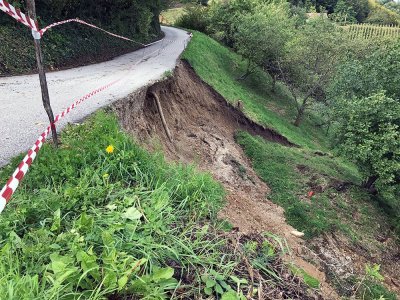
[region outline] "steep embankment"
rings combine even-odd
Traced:
[[[387,299],[397,299],[386,287],[398,292],[400,267],[397,259],[400,249],[388,217],[370,195],[358,187],[360,176],[354,166],[329,152],[324,134],[314,123],[319,117],[311,115],[299,129],[291,124],[293,112],[284,86],[279,86],[278,92],[270,92],[269,77],[260,71],[250,82],[240,82],[236,80],[245,67],[240,57],[204,35],[196,34],[183,57],[189,61],[201,79],[184,63],[177,68],[173,77],[144,90],[118,105],[117,110],[123,126],[151,148],[163,147],[169,159],[196,163],[201,169],[210,171],[224,186],[228,192],[228,204],[221,215],[229,220],[239,232],[269,231],[286,238],[293,251],[293,260],[304,269],[302,273],[310,285],[318,286],[320,281],[324,297],[338,298],[325,281],[325,272],[328,282],[343,296],[353,296],[366,299],[374,299],[383,296]],[[153,92],[160,98],[166,122],[172,137],[172,142],[168,139],[155,102]],[[380,265],[384,280],[383,285],[378,277],[366,272],[367,266]],[[306,243],[290,234],[293,229],[291,225],[305,233]],[[302,147],[290,147],[287,141]],[[261,127],[250,120],[255,120]]]
[[[286,223],[283,209],[267,200],[266,196],[270,191],[267,185],[260,180],[240,147],[235,141],[235,134],[239,129],[261,137],[266,140],[288,147],[294,146],[284,137],[273,130],[258,125],[246,117],[240,109],[229,104],[224,98],[198,77],[187,63],[183,62],[176,69],[173,76],[148,88],[144,88],[139,92],[117,103],[115,109],[122,125],[126,130],[153,149],[157,149],[161,145],[167,157],[171,160],[175,160],[186,163],[194,163],[202,170],[211,172],[214,178],[222,183],[227,192],[227,205],[220,214],[220,218],[226,218],[239,233],[246,234],[268,232],[285,238],[290,246],[294,251],[288,260],[293,262],[317,280],[316,286],[321,282],[321,289],[326,299],[330,299],[335,294],[325,281],[325,275],[316,268],[297,255],[297,249],[303,249],[303,241],[297,238],[290,233],[296,230]],[[171,139],[169,139],[157,106],[156,97],[160,100],[164,117]],[[314,279],[308,278],[310,285]]]
[[[260,177],[271,189],[269,199],[284,208],[287,222],[305,233],[311,247],[310,258],[317,265],[326,270],[330,280],[342,295],[371,299],[383,296],[388,299],[395,299],[394,294],[389,293],[379,282],[382,278],[366,274],[367,266],[373,264],[380,265],[385,286],[400,294],[400,284],[398,280],[400,276],[399,243],[391,218],[376,199],[358,186],[362,179],[354,164],[339,157],[329,149],[329,137],[322,131],[319,114],[310,114],[300,127],[293,126],[294,112],[292,101],[284,85],[280,85],[273,91],[270,77],[260,70],[245,82],[235,80],[246,71],[245,61],[238,55],[203,34],[195,33],[193,40],[182,57],[189,61],[201,78],[222,94],[230,103],[236,103],[239,99],[243,104],[243,111],[252,119],[275,130],[302,148],[286,147],[260,139],[254,138],[245,133],[238,135],[237,140],[253,163],[254,169]]]

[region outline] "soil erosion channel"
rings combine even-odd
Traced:
[[[309,274],[321,281],[321,289],[325,299],[334,299],[338,297],[326,282],[325,274],[309,263],[302,259],[300,255],[304,241],[292,235],[294,228],[286,224],[283,209],[266,199],[269,192],[268,186],[259,179],[252,168],[251,164],[235,141],[234,136],[238,130],[245,130],[252,134],[261,136],[266,139],[290,147],[294,146],[286,138],[271,130],[258,125],[244,116],[240,109],[232,106],[220,95],[200,79],[186,62],[180,62],[171,77],[139,91],[116,103],[114,107],[123,127],[149,148],[158,148],[160,141],[167,158],[171,160],[176,160],[186,163],[195,163],[202,170],[211,172],[214,178],[222,183],[227,192],[227,204],[221,213],[220,217],[228,219],[240,232],[247,233],[267,231],[285,238],[292,251],[290,259]],[[160,116],[156,98],[158,98],[170,133],[170,139]]]

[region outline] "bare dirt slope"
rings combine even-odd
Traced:
[[[308,273],[319,280],[322,286],[322,293],[325,299],[334,299],[339,298],[326,282],[325,274],[313,265],[302,259],[303,240],[292,235],[293,228],[286,223],[283,209],[266,199],[269,192],[268,186],[259,179],[253,170],[251,164],[235,141],[234,136],[238,130],[244,130],[289,147],[294,146],[285,138],[272,130],[260,126],[245,117],[239,109],[227,103],[225,99],[206,84],[202,82],[187,63],[181,62],[176,69],[173,76],[148,88],[143,89],[127,98],[116,103],[114,107],[122,125],[125,129],[150,148],[162,147],[168,159],[180,161],[186,163],[195,163],[202,170],[211,172],[215,179],[221,182],[227,191],[227,205],[221,213],[221,218],[226,218],[242,233],[262,232],[267,231],[285,238],[293,251],[289,258]],[[168,138],[162,122],[160,116],[153,93],[158,95],[166,121],[172,137],[172,143]]]

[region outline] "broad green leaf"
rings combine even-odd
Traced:
[[[88,272],[95,280],[99,281],[101,280],[100,269],[99,265],[97,263],[97,258],[94,254],[92,250],[93,249],[89,249],[88,253],[87,253],[83,251],[79,251],[77,255],[77,260],[81,263],[81,267],[84,272]]]
[[[142,217],[142,213],[134,207],[129,207],[122,215],[123,218],[128,219],[133,221],[134,220],[138,220]]]
[[[219,294],[223,294],[224,291],[223,290],[221,286],[217,283],[214,288],[217,293]]]
[[[83,212],[77,223],[78,227],[82,230],[86,232],[88,232],[92,230],[94,222],[94,218],[93,217],[88,215],[84,212]]]
[[[107,269],[103,272],[105,272],[103,283],[105,287],[109,289],[113,289],[117,287],[117,276],[116,272],[115,272],[111,270]]]
[[[59,229],[61,225],[61,213],[60,209],[59,209],[54,212],[54,214],[53,223],[50,229],[51,231],[55,231],[59,230]]]
[[[125,275],[123,276],[119,279],[118,280],[118,289],[121,290],[125,287],[128,281],[128,276]]]
[[[205,287],[204,290],[205,294],[209,296],[211,296],[213,292],[211,288],[209,288]]]
[[[168,279],[172,278],[172,277],[174,273],[174,269],[170,267],[165,268],[155,269],[154,273],[152,275],[153,280]]]
[[[206,283],[206,287],[211,288],[215,286],[216,285],[216,281],[215,281],[211,279],[207,279],[205,283]]]
[[[230,291],[226,292],[222,295],[221,300],[238,300],[239,298],[236,293],[235,291]]]
[[[114,240],[112,234],[108,231],[103,231],[101,235],[102,236],[102,240],[104,245],[110,248],[113,248],[114,246]]]

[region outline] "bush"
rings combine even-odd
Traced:
[[[207,29],[209,23],[207,15],[207,8],[204,7],[199,5],[194,5],[196,6],[191,6],[185,9],[185,14],[182,15],[177,21],[175,25],[184,28],[192,29],[206,33]]]

